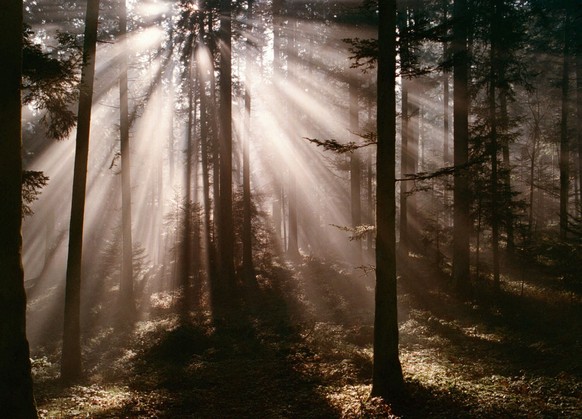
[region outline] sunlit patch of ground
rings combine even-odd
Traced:
[[[274,265],[260,271],[257,287],[251,292],[239,317],[226,324],[214,324],[208,311],[192,313],[191,322],[184,325],[172,311],[175,298],[167,294],[159,294],[149,301],[158,308],[124,335],[104,326],[85,341],[87,380],[80,385],[65,390],[58,385],[58,360],[56,355],[37,356],[33,363],[38,402],[42,417],[108,417],[269,418],[292,417],[319,418],[433,418],[582,417],[582,397],[579,318],[571,315],[572,306],[555,305],[552,296],[560,300],[560,291],[545,290],[546,300],[534,299],[536,311],[531,311],[530,300],[520,294],[506,294],[495,303],[457,300],[422,257],[414,257],[415,268],[400,280],[401,358],[408,395],[391,406],[370,396],[372,374],[373,296],[369,280],[342,267],[307,258],[291,264]]]
[[[91,385],[87,386],[75,386],[68,389],[42,406],[39,412],[41,418],[66,418],[105,417],[122,417],[129,414],[133,417],[156,417],[164,412],[160,409],[169,399],[167,395],[152,392],[142,393],[131,390],[127,387]]]

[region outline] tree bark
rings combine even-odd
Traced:
[[[577,120],[576,129],[577,135],[578,157],[579,189],[579,203],[580,205],[579,212],[582,216],[582,25],[578,24],[576,28],[576,49],[575,53],[576,67],[576,104]],[[578,4],[581,5],[582,1],[578,0]]]
[[[26,299],[22,261],[22,242],[21,229],[22,217],[21,98],[23,27],[23,1],[10,1],[3,5],[0,21],[4,33],[0,40],[0,117],[0,360],[0,406],[5,417],[24,418],[37,418],[37,413],[33,393],[28,342],[26,336]]]
[[[232,87],[231,48],[232,27],[231,22],[231,0],[221,0],[220,5],[221,9],[220,24],[221,41],[220,50],[220,200],[219,245],[220,253],[219,257],[221,269],[221,279],[225,286],[225,291],[230,294],[235,278],[234,261],[234,244],[232,202]]]
[[[361,203],[361,166],[360,153],[355,149],[350,155],[350,186],[352,227],[356,228],[362,224]],[[355,137],[359,128],[359,106],[358,87],[355,81],[349,82],[349,119],[350,129]],[[361,240],[354,240],[353,245],[355,254],[354,259],[356,264],[361,263],[362,251],[362,244]]]
[[[253,281],[255,277],[253,263],[252,240],[252,227],[250,171],[250,151],[251,127],[251,77],[254,54],[251,56],[252,45],[250,38],[250,34],[247,35],[246,52],[245,95],[245,124],[246,128],[244,133],[243,154],[243,236],[242,242],[243,252],[243,269],[244,277],[247,282]],[[252,14],[253,0],[248,0],[247,12],[246,17],[249,24],[252,20]],[[248,32],[252,32],[252,26],[246,28]]]
[[[80,335],[80,296],[81,290],[83,231],[89,143],[93,90],[99,7],[99,0],[88,0],[87,7],[83,52],[83,65],[81,78],[76,139],[76,144],[69,239],[66,280],[63,346],[61,365],[61,378],[64,384],[68,384],[78,380],[82,374]]]
[[[126,0],[120,0],[119,17],[119,36],[121,43],[119,87],[120,97],[120,137],[122,200],[122,264],[121,271],[119,315],[122,322],[132,322],[135,312],[135,305],[133,287],[133,257],[132,234],[131,195],[131,175],[130,154],[129,121],[128,80],[127,15]]]
[[[397,397],[403,390],[403,376],[398,351],[397,291],[396,262],[395,209],[395,154],[396,120],[395,87],[396,59],[396,1],[379,1],[379,33],[378,40],[379,50],[377,76],[378,81],[377,88],[377,223],[376,246],[376,274],[373,371],[372,396],[379,396],[388,399]]]
[[[295,174],[289,169],[288,178],[288,231],[288,242],[287,253],[290,258],[297,258],[299,255],[298,232],[297,196],[297,183]]]
[[[408,89],[410,81],[406,78],[403,78],[401,92],[401,178],[404,178],[406,174],[410,174],[410,157],[408,141],[410,132],[409,123],[409,93]],[[408,255],[409,248],[408,231],[408,181],[400,181],[400,218],[399,241],[399,249],[402,255]]]
[[[491,8],[490,35],[490,61],[489,90],[488,95],[490,134],[491,183],[491,221],[492,235],[491,240],[493,260],[493,276],[495,289],[499,289],[500,285],[499,258],[499,219],[497,207],[498,197],[498,162],[497,158],[498,150],[497,120],[496,109],[496,88],[498,72],[498,62],[497,51],[498,45],[496,35],[495,25],[499,18],[498,13],[499,8],[496,0],[490,3]]]
[[[570,174],[569,165],[570,149],[568,133],[569,91],[569,19],[567,15],[564,24],[563,64],[562,71],[562,98],[561,111],[560,134],[560,153],[559,157],[560,179],[560,239],[567,239],[569,189],[570,183],[569,178]]]
[[[468,48],[467,44],[468,34],[468,13],[466,0],[455,0],[453,14],[453,38],[451,47],[453,54],[453,90],[454,103],[453,107],[454,129],[453,139],[454,143],[454,165],[458,168],[468,163],[468,142],[469,132],[468,117],[470,102],[468,83]],[[470,273],[470,250],[469,246],[471,229],[470,208],[470,195],[468,175],[467,170],[457,169],[454,174],[453,209],[454,224],[453,229],[453,280],[457,289],[462,292],[467,292],[469,287]]]

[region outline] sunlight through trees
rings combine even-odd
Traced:
[[[1,292],[3,316],[0,361],[11,384],[1,396],[24,412],[15,416],[35,417],[30,375],[32,370],[41,418],[62,415],[218,417],[206,400],[225,399],[225,415],[275,417],[447,417],[465,408],[471,415],[487,418],[499,409],[508,415],[557,416],[561,399],[566,418],[576,408],[564,389],[580,376],[564,367],[579,350],[582,253],[582,107],[580,1],[370,0],[24,0],[7,8],[3,18],[1,105]],[[544,376],[556,383],[533,392]],[[517,403],[519,390],[528,403]],[[77,395],[83,407],[73,408]],[[493,352],[503,361],[488,360]]]

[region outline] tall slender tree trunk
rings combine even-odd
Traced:
[[[289,257],[294,258],[299,257],[298,230],[297,198],[297,182],[295,174],[290,168],[288,175],[288,242],[287,253]]]
[[[360,153],[355,149],[350,155],[350,187],[352,228],[362,225],[361,204],[361,166]],[[349,117],[350,129],[355,137],[359,129],[359,104],[358,87],[355,81],[349,82]],[[354,240],[353,246],[355,254],[354,260],[356,264],[361,263],[362,255],[362,244],[361,240]]]
[[[576,48],[575,52],[576,68],[576,106],[577,120],[576,129],[577,135],[578,157],[579,189],[579,205],[580,203],[579,211],[582,216],[582,26],[579,22],[576,28]],[[581,4],[580,0],[578,0],[578,4]]]
[[[401,84],[401,148],[400,177],[404,179],[406,175],[411,173],[409,142],[410,133],[409,94],[409,89],[411,81],[406,74],[402,79]],[[400,188],[399,205],[400,203],[399,250],[402,255],[408,255],[409,249],[409,241],[408,202],[409,194],[407,181],[400,181]],[[408,10],[406,4],[403,3],[398,13],[398,22],[399,30],[402,35],[400,43],[402,67],[404,71],[408,70],[410,54],[408,46],[409,31],[408,30]]]
[[[559,158],[560,178],[560,235],[561,239],[567,239],[568,221],[568,210],[569,192],[570,180],[569,182],[570,172],[569,162],[570,154],[570,147],[568,133],[569,94],[569,63],[570,59],[569,54],[569,18],[567,15],[564,25],[563,62],[562,73],[562,103],[560,129],[560,154]]]
[[[409,90],[409,112],[408,116],[409,122],[408,127],[409,131],[408,144],[408,150],[409,160],[408,173],[412,174],[416,174],[418,170],[419,162],[420,128],[421,114],[419,100],[420,91],[419,84],[419,78],[414,78],[411,83]],[[408,221],[408,246],[413,249],[418,246],[419,234],[418,225],[417,196],[412,189],[406,202],[408,209],[407,208]]]
[[[250,38],[252,31],[252,26],[248,26],[246,29],[249,33],[247,36],[246,51],[245,96],[245,127],[243,149],[243,236],[242,244],[243,248],[243,271],[245,280],[249,283],[255,279],[253,262],[252,241],[251,184],[250,173],[250,151],[251,127],[251,76],[252,72],[251,68],[254,63],[254,54],[251,54],[252,48],[252,44]],[[247,12],[246,16],[247,22],[251,25],[253,14],[252,15],[253,0],[248,0]]]
[[[121,44],[119,86],[120,98],[120,140],[121,162],[122,169],[121,173],[122,195],[122,257],[119,314],[123,322],[132,321],[135,314],[135,306],[133,286],[133,257],[132,234],[131,195],[131,181],[129,115],[128,86],[128,63],[127,32],[127,19],[126,0],[120,0],[119,15],[119,36]]]
[[[409,115],[409,91],[408,89],[410,81],[406,78],[402,78],[401,103],[401,176],[404,180],[406,174],[410,174],[410,157],[408,141],[410,131],[409,124],[410,120]],[[402,255],[408,255],[409,248],[408,231],[408,181],[400,181],[400,211],[399,249]]]
[[[180,306],[180,314],[184,320],[187,318],[191,303],[192,271],[192,257],[193,253],[192,232],[192,203],[193,197],[192,193],[193,143],[193,134],[195,123],[195,108],[193,80],[193,64],[194,56],[193,52],[194,34],[188,39],[186,63],[187,68],[186,73],[187,78],[186,83],[188,106],[187,110],[188,114],[186,128],[186,139],[185,150],[186,161],[184,171],[184,200],[182,234],[182,245],[181,264],[179,284],[183,294]]]
[[[443,161],[445,166],[448,166],[451,162],[449,141],[450,139],[450,108],[449,104],[450,98],[450,90],[449,86],[450,72],[448,68],[444,68],[442,76],[443,84]],[[448,50],[449,46],[448,42],[444,41],[443,44],[443,59],[445,62],[448,60],[449,52]],[[443,0],[443,20],[448,21],[448,0]]]
[[[21,230],[22,216],[21,99],[23,30],[23,2],[17,0],[4,3],[0,19],[3,35],[0,39],[0,115],[0,378],[0,406],[5,417],[22,418],[37,418],[37,413],[33,393],[28,342],[26,336],[26,299],[22,261],[22,241]]]
[[[215,265],[216,253],[214,244],[212,238],[211,208],[210,197],[210,152],[208,144],[210,140],[209,136],[208,105],[208,96],[206,93],[206,83],[200,73],[198,79],[200,94],[200,102],[201,150],[202,177],[204,216],[204,246],[206,250],[206,271],[211,284],[216,284]]]
[[[468,58],[469,53],[467,44],[468,34],[468,15],[467,0],[455,0],[453,14],[453,37],[452,44],[454,77],[453,84],[454,104],[453,108],[454,126],[454,164],[456,168],[454,176],[454,188],[453,197],[454,201],[453,252],[453,280],[457,289],[462,292],[467,292],[470,285],[470,250],[469,246],[471,229],[470,208],[470,195],[468,173],[464,168],[468,161],[468,151],[469,131],[468,118],[470,103],[470,98],[468,86],[468,70],[469,65]]]
[[[507,139],[502,142],[503,168],[503,181],[506,192],[511,192],[511,167],[509,142]],[[499,100],[500,104],[500,128],[503,133],[507,134],[509,129],[509,120],[507,99],[508,97],[508,88],[503,86],[500,90],[500,96]],[[512,254],[515,249],[514,224],[514,218],[512,208],[506,211],[507,215],[505,222],[507,235],[507,253]],[[505,78],[505,70],[500,68],[500,79],[502,82]]]
[[[220,5],[221,14],[220,19],[220,32],[221,36],[220,55],[220,200],[219,245],[220,253],[219,257],[221,269],[221,279],[225,286],[225,290],[229,295],[234,285],[235,276],[234,261],[234,244],[232,202],[232,87],[231,48],[232,25],[231,20],[232,8],[230,0],[221,0]]]
[[[203,210],[204,222],[204,243],[206,260],[206,271],[211,287],[215,287],[217,279],[216,276],[217,269],[216,264],[216,253],[215,242],[213,241],[212,208],[210,197],[210,169],[212,158],[212,151],[210,131],[210,119],[214,115],[210,115],[209,98],[206,87],[207,83],[207,73],[203,73],[204,69],[198,65],[198,76],[197,78],[200,97],[200,130],[202,177]],[[205,36],[204,14],[201,13],[199,17],[200,21],[200,31],[199,38],[204,40]],[[210,75],[211,79],[214,76]]]
[[[69,239],[66,279],[63,345],[61,364],[61,380],[67,384],[78,380],[82,374],[80,335],[80,304],[82,264],[83,230],[89,143],[94,78],[98,20],[99,12],[99,0],[88,0],[87,7],[83,52],[83,65],[81,78],[76,139],[76,144]]]
[[[498,13],[499,8],[496,0],[490,3],[491,8],[490,37],[490,63],[489,86],[488,99],[489,113],[490,133],[491,185],[491,221],[492,235],[491,240],[493,259],[493,276],[495,288],[499,289],[500,284],[499,259],[499,217],[497,208],[498,194],[498,162],[497,158],[498,150],[497,125],[496,104],[496,86],[498,73],[497,52],[497,40],[495,32],[495,24],[499,18]]]
[[[297,178],[292,165],[288,163],[288,238],[287,254],[291,259],[299,257],[299,243],[298,220],[298,197]],[[296,65],[295,60],[299,60],[296,40],[297,34],[297,20],[295,19],[292,27],[289,51],[287,62],[288,69]],[[297,115],[297,108],[293,105],[284,104],[293,115]],[[287,77],[291,77],[292,72],[288,70]]]
[[[396,52],[396,2],[392,0],[379,2],[379,33],[378,40],[379,50],[377,76],[378,80],[377,91],[377,133],[378,137],[377,152],[377,223],[376,246],[376,274],[373,371],[372,396],[379,396],[386,399],[395,398],[403,390],[403,378],[398,349],[398,337],[396,273],[395,192],[396,103],[395,96]]]
[[[367,200],[367,217],[369,225],[375,226],[374,207],[375,202],[374,198],[373,183],[373,153],[370,148],[367,155],[367,193],[368,191]],[[368,257],[373,259],[374,255],[374,234],[370,231],[367,236],[367,243]]]

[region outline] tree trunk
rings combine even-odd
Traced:
[[[449,78],[449,69],[445,67],[443,70],[443,140],[443,161],[445,166],[447,166],[451,163],[449,142],[450,136],[450,130],[449,126],[450,122],[450,110],[449,103],[450,99]],[[443,19],[446,23],[448,19],[448,0],[443,0]],[[445,62],[449,59],[448,43],[443,40],[443,59]]]
[[[352,227],[356,228],[362,224],[361,205],[361,170],[360,153],[355,149],[350,155],[350,186]],[[355,137],[359,129],[359,106],[358,87],[355,81],[349,82],[349,117],[350,129]],[[362,243],[359,239],[353,241],[354,253],[354,260],[356,264],[360,264],[362,256]]]
[[[22,261],[22,238],[21,234],[22,212],[21,105],[21,85],[23,34],[23,1],[11,1],[4,4],[0,19],[4,34],[0,39],[0,122],[0,310],[0,404],[3,416],[17,418],[37,418],[37,413],[33,393],[28,342],[26,336],[26,299]]]
[[[192,239],[192,204],[193,198],[192,194],[193,140],[193,134],[195,123],[194,116],[196,111],[195,107],[193,81],[193,73],[192,69],[194,56],[193,51],[194,36],[192,35],[188,40],[186,62],[186,90],[188,103],[187,114],[185,154],[186,160],[184,171],[184,185],[183,212],[182,239],[181,241],[182,249],[178,283],[182,291],[182,296],[180,306],[180,314],[183,320],[187,318],[191,303],[191,293],[192,281],[191,283],[193,246]]]
[[[250,172],[250,150],[251,126],[251,94],[250,89],[252,68],[254,56],[251,56],[252,44],[250,40],[250,35],[247,35],[246,52],[245,95],[245,127],[243,149],[243,229],[242,233],[243,261],[243,271],[245,280],[249,283],[255,279],[253,263],[252,242],[252,226]],[[248,22],[252,22],[252,14],[253,0],[248,0],[248,5],[246,17]],[[245,29],[252,33],[252,26]]]
[[[204,221],[204,246],[206,250],[206,270],[210,283],[213,288],[216,284],[216,253],[215,244],[213,241],[213,227],[211,219],[212,208],[210,197],[210,170],[212,146],[208,147],[211,140],[209,133],[210,122],[209,117],[209,108],[208,103],[209,99],[206,87],[207,84],[206,73],[201,72],[205,69],[198,65],[198,76],[197,78],[200,97],[200,130],[202,177],[203,211]],[[205,36],[204,18],[203,14],[200,14],[200,25],[201,31],[200,36],[203,40]]]
[[[497,127],[496,104],[496,87],[498,71],[497,52],[497,41],[495,31],[495,24],[499,17],[497,13],[499,9],[496,0],[490,3],[491,8],[490,37],[490,63],[489,86],[488,99],[489,113],[490,135],[491,183],[491,221],[492,235],[491,240],[493,259],[493,276],[495,289],[499,289],[500,285],[499,258],[499,219],[497,207],[498,195],[498,163],[497,158],[498,150]]]
[[[83,52],[83,64],[80,87],[73,184],[66,279],[63,347],[61,363],[61,378],[64,384],[72,383],[82,376],[80,333],[80,302],[82,267],[83,230],[90,128],[92,103],[99,8],[99,0],[88,0],[87,7]]]
[[[503,164],[504,171],[503,176],[503,181],[506,193],[511,193],[511,172],[510,151],[508,139],[502,142]],[[503,86],[500,90],[500,127],[503,133],[507,134],[509,129],[508,125],[509,116],[507,106],[508,88]],[[507,212],[507,217],[505,221],[507,236],[507,253],[512,254],[515,249],[514,226],[514,219],[513,210],[510,208]],[[505,77],[503,69],[500,69],[500,80],[504,81]],[[513,198],[510,197],[507,199],[511,200]]]
[[[122,171],[121,172],[122,196],[122,263],[121,270],[119,316],[123,323],[132,322],[135,314],[135,306],[133,286],[133,256],[132,233],[131,198],[131,179],[129,125],[128,76],[127,21],[126,0],[120,0],[119,15],[119,38],[121,42],[119,86],[120,98],[120,146]]]
[[[296,258],[299,256],[298,233],[297,197],[297,186],[296,177],[292,170],[289,170],[288,181],[289,188],[288,189],[288,242],[287,253],[289,257]]]
[[[379,51],[378,61],[377,110],[377,223],[376,246],[376,274],[373,371],[372,396],[379,396],[386,399],[395,398],[403,391],[403,376],[398,351],[398,341],[396,259],[395,212],[395,153],[396,121],[395,88],[396,58],[396,1],[379,1],[379,35],[378,39]]]
[[[410,131],[409,126],[409,96],[408,91],[409,81],[406,77],[402,79],[401,102],[401,174],[401,178],[404,179],[406,174],[410,174],[410,157],[408,141]],[[399,250],[402,255],[408,255],[409,248],[408,231],[408,181],[400,181],[400,211]]]
[[[470,98],[468,86],[468,49],[467,45],[468,31],[468,19],[467,0],[455,0],[453,14],[453,37],[452,44],[454,76],[453,86],[454,90],[453,94],[454,102],[453,110],[454,124],[454,164],[457,168],[454,175],[454,186],[453,197],[454,201],[453,252],[453,280],[457,289],[461,292],[467,292],[470,285],[470,253],[469,242],[471,230],[470,207],[470,195],[468,175],[467,170],[462,169],[468,162],[468,148],[469,132],[468,117],[470,102]]]
[[[569,93],[569,28],[568,15],[564,24],[563,66],[562,71],[562,103],[560,129],[560,154],[559,158],[560,178],[560,239],[567,239],[568,219],[568,212],[569,178],[570,174],[569,165],[569,156],[570,158],[568,131]]]
[[[408,150],[409,160],[408,173],[412,174],[416,174],[418,170],[419,160],[420,128],[420,109],[419,98],[420,90],[418,85],[419,81],[417,77],[410,83],[409,92],[409,112],[408,117],[409,121],[408,126],[409,131],[408,144]],[[420,234],[418,228],[419,222],[417,208],[417,196],[412,190],[406,202],[407,207],[408,233],[407,239],[409,248],[416,249],[419,243]]]
[[[576,67],[576,102],[577,122],[576,126],[577,138],[578,154],[579,200],[580,205],[579,210],[580,215],[582,215],[582,25],[578,24],[576,28],[576,49],[575,53]]]
[[[401,86],[401,163],[400,176],[403,180],[406,175],[411,173],[410,166],[410,160],[409,139],[410,135],[409,94],[409,88],[411,84],[410,78],[406,75],[402,77]],[[400,205],[399,250],[401,254],[407,256],[409,251],[408,216],[408,181],[400,181],[400,190],[399,203]],[[399,30],[402,34],[400,45],[402,68],[403,71],[408,71],[410,52],[408,46],[408,9],[404,3],[398,14]]]
[[[235,276],[234,263],[234,244],[232,202],[232,94],[231,39],[232,34],[231,13],[231,0],[221,0],[220,5],[221,9],[220,26],[221,41],[220,52],[220,200],[219,245],[220,253],[219,258],[222,271],[221,279],[226,287],[225,290],[229,295],[234,285]]]
[[[367,157],[367,193],[368,191],[367,200],[367,214],[368,224],[373,226],[375,225],[374,208],[375,200],[374,202],[373,179],[373,153],[371,149],[369,149]],[[372,231],[367,234],[367,243],[368,257],[373,259],[374,255],[374,235]]]

